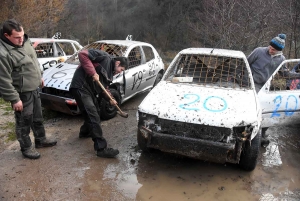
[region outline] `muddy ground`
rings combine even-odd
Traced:
[[[216,164],[187,158],[155,151],[151,153],[142,153],[137,145],[136,136],[137,123],[136,118],[136,109],[146,94],[142,94],[122,105],[122,109],[129,114],[129,118],[125,119],[118,116],[111,120],[102,122],[102,128],[110,146],[119,149],[120,153],[116,159],[105,159],[97,157],[93,150],[93,144],[91,139],[78,139],[78,131],[83,121],[81,116],[70,116],[62,114],[54,118],[45,121],[47,135],[58,140],[56,147],[38,149],[42,157],[37,160],[24,159],[19,149],[18,141],[5,142],[3,135],[6,131],[2,129],[0,133],[1,137],[0,157],[0,201],[18,200],[27,201],[77,200],[124,201],[138,200],[163,201],[170,200],[174,201],[191,200],[198,201],[205,200],[235,201],[253,200],[270,201],[285,200],[292,201],[300,200],[300,131],[298,126],[270,128],[267,133],[271,135],[271,143],[266,149],[262,147],[257,168],[251,172],[245,172],[236,165],[230,164]],[[13,121],[13,115],[1,115],[0,126],[9,121]]]

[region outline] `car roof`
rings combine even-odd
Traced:
[[[128,46],[135,45],[145,45],[152,46],[151,44],[144,42],[137,41],[127,40],[98,40],[100,41],[96,41],[92,43],[106,43],[111,44],[124,45],[130,47]]]
[[[235,57],[240,58],[244,58],[246,57],[244,53],[242,51],[232,50],[224,49],[206,48],[188,48],[178,52],[181,54],[200,54],[209,55],[222,56]]]
[[[75,42],[79,43],[75,40],[65,39],[61,39],[47,38],[31,38],[29,39],[33,42]]]

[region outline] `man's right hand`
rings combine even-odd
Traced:
[[[23,111],[23,104],[21,100],[18,101],[18,102],[12,105],[14,111]]]
[[[99,81],[99,75],[96,73],[92,76],[93,80],[94,81]]]
[[[119,105],[118,104],[116,100],[114,99],[112,99],[108,102],[110,102],[110,105],[115,106]]]

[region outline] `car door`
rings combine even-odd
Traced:
[[[145,70],[144,68],[145,86],[145,88],[151,88],[153,85],[155,81],[156,76],[159,70],[158,64],[159,65],[157,60],[155,60],[155,55],[153,51],[152,47],[144,45],[143,44],[142,49],[144,54],[143,55],[145,58],[146,66],[144,66]]]
[[[280,125],[291,125],[300,123],[300,80],[291,75],[284,75],[281,69],[285,68],[291,71],[300,61],[300,59],[296,59],[292,60],[287,60],[283,62],[269,79],[263,87],[258,93],[258,98],[260,102],[262,110],[262,127],[268,127]],[[300,79],[300,73],[299,76]]]
[[[130,51],[128,55],[129,68],[125,73],[126,85],[125,90],[125,94],[124,99],[127,99],[132,96],[139,92],[143,91],[145,89],[146,85],[147,74],[149,73],[147,70],[148,68],[146,64],[140,47],[138,46],[137,46],[130,50]]]

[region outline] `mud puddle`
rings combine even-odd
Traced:
[[[196,160],[156,151],[149,153],[144,153],[137,147],[136,134],[137,123],[136,118],[136,108],[144,96],[140,96],[122,107],[129,115],[128,119],[117,117],[111,120],[102,122],[103,132],[110,146],[120,150],[119,156],[115,159],[105,159],[97,157],[93,150],[93,144],[91,139],[78,139],[79,127],[83,122],[80,116],[75,117],[63,115],[53,120],[48,120],[45,124],[48,135],[58,139],[57,146],[49,148],[39,149],[42,156],[39,160],[32,160],[24,159],[19,150],[19,144],[15,142],[5,148],[0,154],[0,200],[6,201],[17,200],[27,201],[32,200],[38,201],[43,200],[110,200],[114,201],[147,200],[163,201],[170,200],[174,201],[191,200],[197,201],[210,200],[230,201],[235,200],[259,200],[264,201],[287,200],[292,201],[300,200],[300,176],[299,172],[300,166],[300,137],[298,127],[283,127],[271,128],[266,132],[271,135],[271,143],[266,149],[262,148],[257,168],[251,172],[245,172],[236,165],[230,164],[217,164]]]

